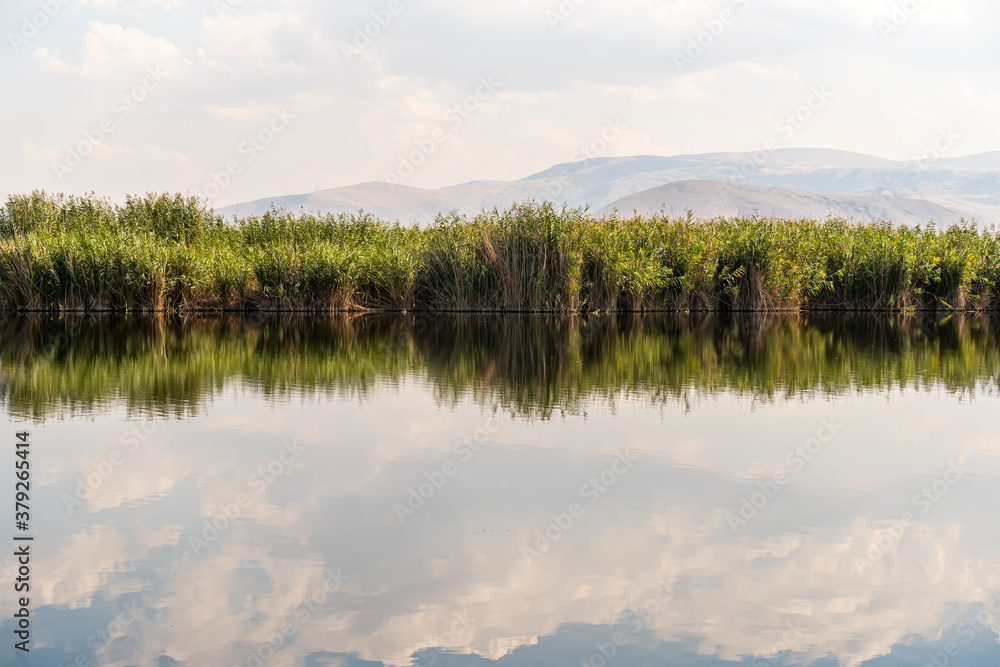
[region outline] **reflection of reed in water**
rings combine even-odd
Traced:
[[[978,382],[993,381],[1000,356],[1000,342],[993,319],[960,315],[946,319],[852,315],[736,315],[680,314],[603,316],[410,314],[313,317],[289,315],[174,318],[12,316],[0,322],[0,391],[11,414],[35,419],[65,412],[92,412],[118,401],[135,411],[157,415],[183,415],[197,410],[231,382],[281,400],[300,393],[370,394],[378,383],[394,383],[411,374],[424,379],[446,405],[470,395],[485,406],[499,404],[522,415],[546,418],[555,410],[582,412],[590,401],[607,402],[625,395],[658,404],[682,403],[697,395],[728,391],[767,399],[806,392],[838,393],[852,387],[878,389],[902,386],[925,388],[937,382],[952,391],[972,391]]]

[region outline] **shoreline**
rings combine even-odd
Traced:
[[[936,314],[989,315],[1000,314],[1000,307],[988,309],[908,308],[897,309],[827,308],[802,307],[796,308],[763,310],[743,309],[706,309],[582,310],[509,310],[381,309],[375,308],[321,309],[287,308],[147,309],[58,308],[46,309],[0,308],[1,314],[16,315],[154,315],[191,316],[273,314],[308,315],[312,316],[343,315],[492,315],[500,316],[513,315],[609,316],[618,315],[724,315],[728,314],[741,315],[848,314],[897,315],[925,315]]]

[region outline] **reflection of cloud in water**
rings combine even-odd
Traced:
[[[961,405],[943,393],[907,393],[887,404],[879,397],[756,406],[726,398],[682,411],[650,412],[624,401],[616,415],[508,425],[403,527],[391,509],[427,471],[439,468],[456,440],[479,426],[485,412],[468,404],[441,411],[425,389],[404,382],[398,391],[379,394],[363,406],[347,400],[273,406],[256,397],[219,398],[206,418],[162,423],[154,442],[113,475],[88,507],[69,517],[57,498],[93,460],[101,460],[122,429],[120,422],[95,422],[83,442],[45,435],[74,432],[58,422],[37,428],[35,441],[50,441],[53,466],[40,534],[35,605],[40,648],[31,664],[69,665],[91,635],[111,622],[121,599],[142,599],[143,617],[102,656],[103,664],[153,664],[164,655],[185,665],[245,664],[248,652],[270,641],[322,583],[326,569],[341,567],[352,579],[331,597],[267,665],[405,663],[421,650],[438,647],[437,664],[580,664],[615,633],[608,624],[644,603],[665,581],[677,586],[676,596],[615,656],[614,665],[736,664],[749,655],[775,657],[775,664],[925,664],[927,652],[955,637],[962,616],[1000,588],[994,520],[998,468],[993,401]],[[844,433],[736,536],[724,516],[830,414],[846,415]],[[939,476],[949,459],[968,461],[976,473],[905,535],[898,548],[860,576],[852,566],[878,530],[909,508],[912,494]],[[579,485],[608,466],[618,448],[641,450],[641,462],[539,560],[523,561],[520,546],[579,495]],[[193,555],[186,539],[248,487],[249,476],[294,437],[307,447],[301,461],[266,489],[203,554]],[[961,643],[963,665],[995,664],[995,618],[969,644]],[[790,623],[801,625],[805,636],[786,656],[772,653]],[[447,636],[458,613],[472,618],[471,630]],[[0,649],[1,664],[17,664],[6,645]],[[245,428],[229,428],[238,415]]]
[[[442,651],[424,651],[415,656],[414,664],[420,667],[480,667],[493,663],[500,667],[519,667],[535,665],[577,665],[635,667],[662,665],[666,667],[725,667],[746,666],[767,667],[784,664],[797,664],[806,667],[833,667],[839,663],[831,658],[797,661],[793,654],[777,655],[772,660],[743,658],[729,660],[705,652],[704,641],[693,637],[675,641],[659,641],[651,631],[633,635],[628,625],[591,625],[575,624],[561,627],[555,634],[540,638],[537,643],[520,647],[505,655],[492,660],[475,654],[458,654]],[[937,665],[962,664],[971,667],[987,667],[1000,663],[1000,650],[995,633],[987,631],[980,633],[967,642],[954,635],[953,628],[944,633],[951,638],[935,642],[918,642],[908,645],[893,645],[889,654],[860,663],[865,667],[913,667],[938,661]],[[306,656],[304,664],[310,666],[342,665],[346,667],[382,667],[385,663],[365,660],[356,655],[316,652]],[[616,633],[627,635],[629,641],[616,647],[612,640]],[[606,655],[612,655],[611,659],[602,659]]]

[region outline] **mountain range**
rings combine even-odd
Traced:
[[[1000,152],[908,162],[894,161],[848,151],[792,148],[759,153],[713,153],[701,155],[608,157],[558,165],[517,181],[475,181],[436,190],[397,184],[372,182],[302,194],[266,198],[217,209],[218,215],[243,217],[262,214],[272,208],[326,214],[369,212],[381,218],[408,223],[428,224],[440,213],[455,211],[464,216],[530,199],[587,208],[597,213],[686,215],[688,209],[698,218],[757,214],[790,218],[839,216],[859,221],[888,220],[901,224],[952,223],[963,219],[989,223],[1000,218]]]

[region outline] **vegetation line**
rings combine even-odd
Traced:
[[[468,218],[449,214],[425,229],[380,221],[367,214],[320,217],[276,213],[234,221],[221,220],[199,200],[176,195],[132,197],[118,207],[95,197],[74,198],[37,193],[10,197],[0,212],[0,309],[34,311],[194,312],[205,311],[287,311],[566,312],[732,311],[769,312],[804,310],[885,311],[929,310],[992,311],[1000,309],[1000,234],[967,224],[950,227],[897,227],[888,222],[858,225],[842,220],[784,220],[754,217],[707,220],[631,217],[594,218],[583,211],[530,202]]]

